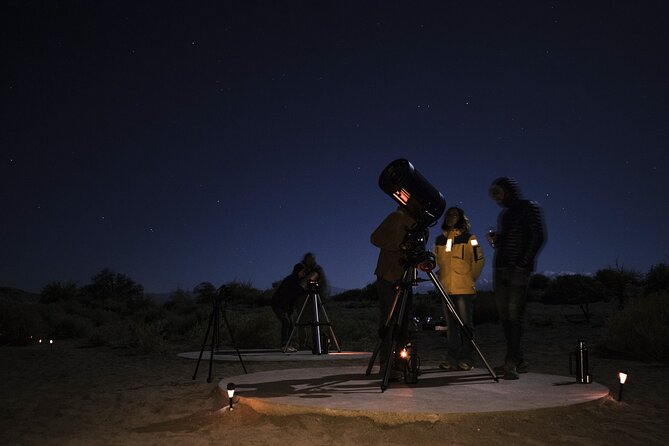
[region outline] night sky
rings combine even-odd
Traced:
[[[462,206],[481,240],[501,209],[487,196],[488,186],[497,176],[515,176],[528,199],[537,200],[544,210],[549,240],[539,257],[538,271],[589,273],[615,265],[645,273],[651,265],[669,261],[667,186],[669,133],[669,31],[666,1],[498,1],[213,2],[167,1],[9,1],[1,3],[2,107],[0,142],[0,285],[36,291],[52,281],[73,281],[83,286],[103,267],[125,274],[153,293],[189,289],[206,280],[217,285],[237,279],[263,290],[286,275],[305,252],[313,250],[334,288],[358,288],[372,282],[378,250],[368,242],[372,230],[397,206],[376,184],[385,165],[398,158],[407,158],[446,198],[447,206]],[[487,260],[480,285],[491,279],[492,250],[483,242]],[[439,229],[431,228],[430,249]]]

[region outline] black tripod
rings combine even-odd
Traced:
[[[310,280],[308,284],[308,294],[301,309],[294,326],[284,348],[289,346],[295,332],[298,327],[305,326],[312,326],[312,353],[318,355],[327,354],[329,350],[329,346],[325,342],[321,334],[320,326],[326,326],[329,328],[330,338],[334,343],[338,352],[342,352],[339,345],[330,321],[321,300],[319,292],[319,283],[315,280]],[[312,307],[312,320],[308,322],[302,322],[302,318],[308,305]],[[321,322],[320,317],[321,311],[326,322]]]
[[[389,348],[389,354],[381,368],[384,372],[381,387],[383,393],[388,386],[391,372],[395,361],[405,361],[402,367],[405,383],[415,383],[417,379],[417,365],[415,352],[410,351],[412,346],[408,344],[402,345],[407,341],[406,336],[408,311],[412,294],[412,287],[416,279],[418,270],[426,272],[431,281],[443,299],[448,309],[457,321],[462,331],[473,346],[484,363],[495,382],[500,381],[483,355],[474,339],[471,330],[465,326],[455,309],[454,305],[437,278],[432,271],[436,265],[433,254],[425,250],[425,238],[419,238],[404,244],[408,247],[406,257],[406,267],[401,280],[390,311],[379,340],[368,365],[365,375],[369,376],[379,352],[384,342]],[[413,237],[413,233],[409,233],[408,238]]]
[[[209,334],[213,326],[213,331],[211,339],[211,349],[207,382],[211,383],[212,364],[215,351],[219,346],[220,322],[220,315],[223,314],[223,319],[232,343],[236,351],[245,374],[248,373],[243,362],[242,357],[236,345],[233,334],[227,319],[225,306],[222,304],[225,297],[225,290],[222,286],[216,295],[212,297],[213,308],[210,316],[207,330],[203,340],[201,349],[192,379],[195,380]]]

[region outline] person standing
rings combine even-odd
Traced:
[[[434,252],[438,268],[438,278],[443,288],[450,297],[457,314],[473,338],[474,332],[473,317],[476,292],[475,283],[481,273],[484,263],[483,251],[475,235],[470,233],[470,224],[462,209],[455,207],[450,207],[446,212],[442,226],[442,234],[435,239]],[[442,370],[472,370],[474,347],[466,334],[442,298],[442,303],[448,327],[447,336],[447,359],[439,365]]]
[[[293,267],[291,274],[285,277],[271,298],[271,306],[281,324],[281,348],[284,353],[290,353],[298,351],[294,347],[287,345],[289,338],[294,326],[292,315],[295,303],[306,296],[306,291],[300,282],[306,276],[306,270],[303,264],[299,263]]]
[[[399,206],[396,210],[389,214],[373,232],[370,238],[371,243],[380,249],[374,274],[377,278],[374,285],[379,299],[379,334],[383,339],[385,324],[390,314],[395,297],[398,291],[397,286],[403,275],[406,268],[405,261],[405,253],[401,246],[405,240],[407,234],[416,224],[415,220],[404,207]],[[388,343],[383,342],[379,351],[379,355],[381,367],[380,374],[383,375],[385,365],[391,352]],[[391,374],[391,379],[395,380],[399,379],[400,372],[396,371]],[[400,333],[400,338],[405,334]]]
[[[530,275],[536,267],[537,257],[546,239],[545,225],[541,209],[536,202],[524,199],[517,181],[507,177],[500,177],[492,182],[489,192],[492,199],[503,208],[498,217],[496,232],[488,234],[488,241],[494,249],[493,274],[493,287],[497,306],[506,341],[506,349],[505,364],[495,368],[496,372],[503,373],[504,379],[519,379],[519,373],[527,372],[528,364],[524,357],[522,343],[527,292]]]

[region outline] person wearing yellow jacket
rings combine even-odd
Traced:
[[[483,251],[475,235],[470,233],[470,224],[462,209],[455,207],[451,207],[446,211],[442,227],[442,234],[435,239],[434,252],[438,268],[438,278],[444,289],[451,299],[459,317],[473,336],[473,323],[474,301],[476,294],[475,283],[481,273],[484,263]],[[470,370],[473,366],[473,355],[474,349],[472,344],[462,330],[457,320],[442,301],[448,326],[447,337],[447,359],[439,365],[441,369],[450,371],[459,370]]]

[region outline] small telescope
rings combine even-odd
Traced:
[[[434,225],[444,212],[446,205],[443,195],[424,178],[407,159],[397,159],[389,164],[382,172],[379,179],[379,187],[398,203],[406,208],[421,227],[428,227]]]

